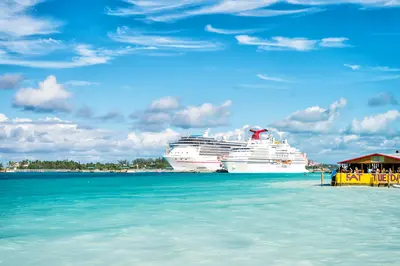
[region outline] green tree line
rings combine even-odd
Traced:
[[[57,169],[80,170],[91,170],[95,169],[100,170],[109,170],[136,169],[164,169],[169,168],[168,162],[162,158],[155,158],[143,159],[139,158],[132,161],[125,160],[121,160],[116,163],[102,163],[98,162],[82,163],[70,160],[45,161],[37,160],[24,160],[19,162],[15,162],[11,161],[7,163],[7,168],[28,169]],[[2,166],[0,163],[0,170]]]

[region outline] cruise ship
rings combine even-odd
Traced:
[[[269,134],[263,139],[260,138],[261,133],[267,132],[267,129],[255,130],[250,130],[253,134],[245,147],[232,148],[228,155],[221,160],[224,167],[229,173],[302,173],[309,172],[306,170],[307,160],[306,155],[295,148],[291,147],[286,140],[278,141]]]
[[[204,135],[192,135],[183,137],[177,141],[170,144],[164,157],[175,171],[215,171],[222,170],[223,166],[221,163],[221,158],[228,155],[231,148],[236,148],[245,147],[247,143],[246,141],[242,140],[240,135],[238,136],[238,140],[231,140],[219,139],[209,136],[209,129],[204,132]]]

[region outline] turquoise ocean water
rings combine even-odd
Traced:
[[[252,265],[400,265],[400,189],[353,187],[336,188],[319,186],[319,175],[241,175],[219,174],[124,174],[10,173],[0,175],[0,265],[20,266],[31,265],[49,266],[68,265],[80,266],[97,265],[139,266],[158,265],[168,266],[193,265]]]

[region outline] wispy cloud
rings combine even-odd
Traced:
[[[355,71],[358,71],[365,74],[368,74],[368,77],[363,81],[374,82],[384,81],[391,80],[395,80],[400,79],[400,75],[395,72],[400,72],[400,68],[394,68],[386,66],[380,66],[376,67],[366,66],[356,65],[344,64],[344,66],[350,68]]]
[[[100,85],[100,83],[98,82],[87,81],[79,80],[71,80],[69,81],[68,81],[64,83],[65,85],[76,86],[85,86]]]
[[[278,36],[273,37],[269,39],[263,39],[246,35],[238,35],[234,38],[236,38],[239,44],[246,45],[251,45],[258,46],[259,49],[264,50],[287,50],[308,51],[316,49],[319,47],[336,48],[340,48],[348,46],[343,43],[349,39],[346,38],[326,38],[319,40],[315,40],[304,38],[290,38]]]
[[[216,28],[209,24],[205,26],[205,29],[206,31],[215,33],[219,34],[232,35],[249,33],[253,33],[258,31],[262,31],[264,29],[239,29],[241,30],[235,29],[237,30],[231,29],[232,30],[226,29]]]
[[[319,43],[319,45],[323,47],[340,48],[350,46],[344,42],[349,40],[348,38],[344,37],[336,37],[334,38],[323,38]]]
[[[28,67],[35,68],[47,68],[51,69],[71,68],[87,66],[93,65],[104,64],[115,58],[119,56],[128,54],[133,53],[144,52],[142,51],[157,49],[153,47],[132,47],[128,46],[123,48],[112,50],[101,48],[94,48],[90,45],[84,44],[79,44],[72,47],[76,55],[71,58],[71,60],[59,61],[26,59],[25,57],[20,57],[10,54],[5,53],[1,54],[0,52],[0,65],[15,65]]]
[[[273,37],[270,39],[261,39],[257,37],[253,37],[246,35],[239,35],[235,37],[239,44],[246,45],[251,45],[258,46],[258,48],[265,50],[291,50],[306,51],[314,49],[317,42],[316,40],[311,40],[304,38],[295,38],[277,37]]]
[[[304,8],[306,9],[302,9],[282,10],[262,9],[247,11],[242,12],[235,14],[239,16],[258,17],[270,17],[287,15],[300,14],[308,14],[320,12],[324,11],[324,9],[318,8]]]
[[[124,0],[132,5],[128,7],[110,8],[105,9],[108,15],[119,16],[139,16],[151,21],[164,22],[183,19],[188,17],[213,14],[226,14],[238,16],[266,17],[287,15],[304,13],[305,14],[320,11],[320,9],[313,8],[297,9],[280,10],[264,9],[279,2],[279,0],[264,0],[260,1],[254,0],[197,0],[179,0],[165,1],[161,0],[145,1]]]
[[[137,45],[141,47],[152,47],[158,49],[174,50],[199,51],[209,51],[222,49],[223,47],[221,44],[214,42],[198,40],[192,40],[188,38],[183,38],[170,36],[158,35],[150,33],[144,33],[136,32],[132,30],[127,27],[119,27],[115,33],[109,33],[109,37],[113,40],[119,42],[132,44]]]
[[[226,14],[238,16],[266,17],[299,14],[309,14],[322,11],[321,6],[328,6],[338,4],[353,4],[360,5],[364,7],[395,7],[400,5],[397,0],[342,0],[338,1],[326,0],[311,1],[307,0],[237,0],[173,0],[168,1],[162,0],[143,1],[129,0],[123,0],[123,2],[131,4],[126,7],[106,8],[106,14],[116,16],[134,16],[152,21],[165,22],[183,19],[194,16],[217,14]],[[285,2],[290,5],[288,9],[271,9],[271,7],[280,2]],[[309,6],[309,8],[295,9],[299,6]]]
[[[278,82],[287,83],[293,82],[292,81],[282,78],[277,77],[273,77],[262,74],[258,74],[257,77],[263,80]]]
[[[27,0],[23,1],[19,0],[4,0],[0,5],[0,34],[18,37],[49,34],[58,32],[58,28],[63,24],[55,19],[47,18],[33,17],[28,10],[40,3],[47,0]]]
[[[53,51],[65,48],[65,45],[61,41],[50,38],[46,39],[10,39],[0,40],[0,48],[1,48],[10,53],[14,53],[24,55],[35,55],[48,54]]]
[[[360,69],[361,66],[360,65],[356,65],[344,64],[344,66],[353,69],[351,70],[356,70]]]
[[[400,2],[397,0],[337,0],[339,1],[325,0],[312,1],[308,0],[287,0],[285,1],[292,4],[303,5],[328,5],[349,4],[357,4],[366,7],[393,7],[400,6]]]
[[[372,69],[377,71],[390,72],[400,72],[400,68],[393,68],[385,66],[379,66],[377,67],[373,67]]]

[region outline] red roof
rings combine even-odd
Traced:
[[[384,154],[380,153],[372,153],[374,154],[370,154],[354,158],[339,162],[338,163],[338,164],[342,164],[349,163],[352,161],[365,158],[367,157],[376,156],[382,156],[390,158],[397,160],[399,160],[400,162],[400,157],[397,156]],[[398,155],[400,156],[400,154]]]

